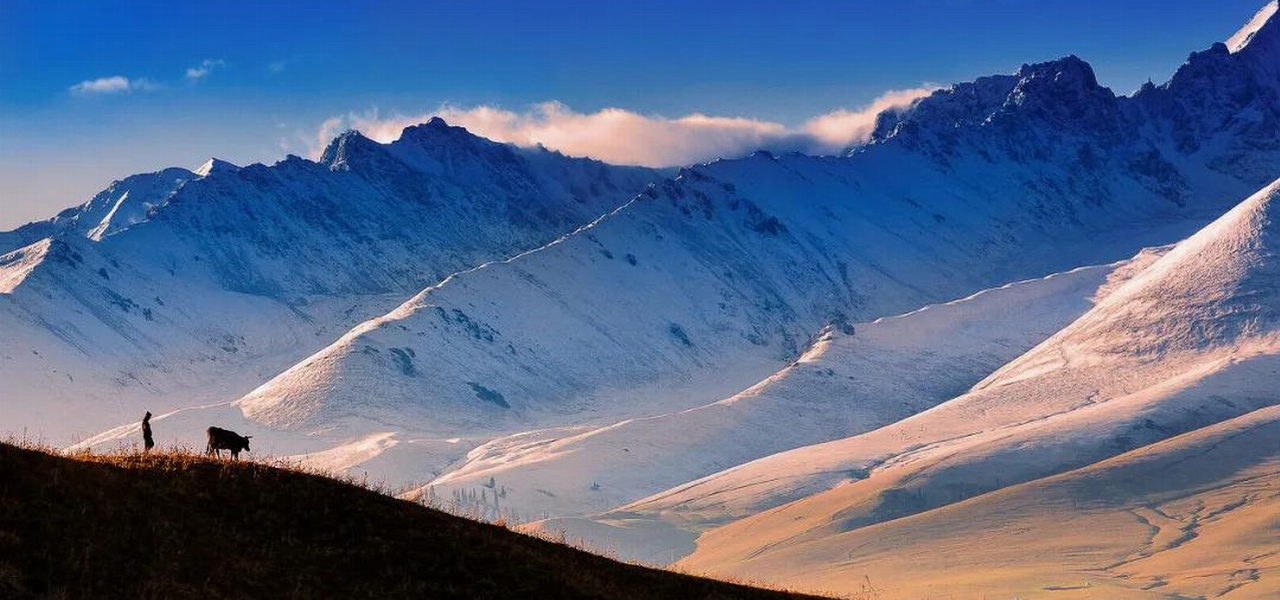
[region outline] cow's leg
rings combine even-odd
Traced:
[[[232,449],[234,450],[231,450],[232,459],[234,460],[238,460],[239,450]]]

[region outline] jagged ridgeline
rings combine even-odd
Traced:
[[[46,423],[39,429],[56,438],[101,427],[106,414],[144,407],[166,409],[242,394],[364,319],[390,309],[411,294],[453,272],[549,242],[621,204],[656,177],[655,172],[489,142],[436,121],[407,129],[394,144],[378,144],[353,131],[335,138],[318,163],[292,156],[274,165],[237,167],[215,159],[196,172],[176,168],[117,181],[84,206],[0,236],[0,320],[7,335],[0,342],[7,357],[0,364],[8,392],[4,423]],[[82,407],[61,419],[53,417],[69,406]]]
[[[1223,44],[1193,55],[1169,83],[1124,98],[1099,85],[1089,65],[1074,56],[943,89],[905,109],[882,115],[871,143],[838,158],[762,154],[687,168],[585,230],[511,261],[464,273],[425,291],[387,316],[373,319],[248,396],[241,405],[250,417],[280,427],[308,428],[352,417],[379,419],[414,413],[427,430],[497,429],[562,424],[588,407],[626,406],[635,413],[708,402],[750,385],[801,353],[824,325],[886,316],[1007,282],[1130,256],[1146,245],[1172,242],[1190,233],[1263,184],[1280,165],[1274,146],[1278,89],[1270,67],[1278,56],[1267,29],[1233,54]],[[396,359],[414,351],[412,376]]]

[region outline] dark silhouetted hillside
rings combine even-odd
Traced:
[[[786,594],[625,564],[495,526],[467,520],[329,478],[249,462],[220,463],[180,454],[63,457],[0,443],[0,597],[7,598],[585,598],[784,598]]]

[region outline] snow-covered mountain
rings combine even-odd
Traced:
[[[694,407],[728,397],[794,361],[824,326],[895,314],[1011,281],[1077,266],[1080,258],[1119,259],[1137,249],[1134,236],[1115,237],[1134,222],[1154,223],[1146,233],[1154,243],[1182,233],[1193,212],[1116,175],[1105,185],[1128,189],[1126,204],[1107,208],[1047,193],[1016,194],[1029,171],[1007,164],[1001,172],[976,168],[951,173],[893,145],[845,159],[765,155],[691,168],[588,227],[549,246],[449,278],[384,317],[362,324],[336,343],[245,397],[240,404],[248,417],[272,426],[294,430],[327,429],[345,419],[412,424],[431,434],[508,433],[533,428],[614,420]],[[1214,214],[1220,205],[1197,204],[1195,210]]]
[[[850,537],[1000,498],[1023,498],[1086,468],[1117,481],[1152,453],[1176,462],[1231,431],[1267,421],[1274,400],[1273,185],[1231,209],[1280,174],[1280,28],[1273,4],[1229,42],[1192,55],[1168,83],[1121,97],[1099,85],[1088,63],[1072,56],[953,86],[881,116],[871,142],[837,157],[757,154],[690,167],[649,185],[656,175],[487,142],[436,119],[383,146],[350,131],[332,142],[319,163],[291,158],[271,167],[212,164],[165,183],[158,175],[103,192],[102,200],[0,238],[0,327],[18,334],[0,340],[0,376],[16,383],[20,402],[4,402],[3,421],[67,428],[128,424],[146,401],[162,439],[195,441],[210,422],[255,433],[255,449],[332,469],[362,471],[427,497],[481,498],[482,509],[563,529],[627,556],[665,562],[695,549],[687,566],[824,587],[841,586],[852,571],[833,568]],[[113,445],[137,435],[131,423],[91,437],[83,445]],[[1224,488],[1254,490],[1234,471],[1214,475]],[[1133,504],[1098,516],[1101,523],[1158,496],[1133,495]],[[1261,453],[1239,459],[1265,472],[1272,458]],[[937,516],[940,531],[972,531]]]
[[[437,121],[407,129],[398,141],[383,146],[351,131],[334,140],[319,163],[291,157],[273,166],[253,165],[242,168],[214,159],[196,172],[176,168],[123,179],[80,207],[10,233],[5,241],[27,244],[0,255],[0,329],[4,330],[0,376],[6,383],[3,420],[6,430],[24,428],[57,439],[89,433],[112,421],[127,419],[143,405],[163,410],[239,396],[361,321],[387,311],[420,289],[453,272],[545,243],[623,203],[656,173],[493,143]]]
[[[1223,55],[1221,44],[1192,56],[1167,85],[1146,87],[1132,97],[1119,97],[1098,85],[1089,66],[1076,57],[1022,67],[1017,74],[985,78],[942,90],[904,110],[882,114],[871,146],[852,151],[851,161],[869,161],[902,149],[927,157],[953,180],[943,188],[950,193],[971,173],[1000,172],[1028,195],[1047,189],[1058,193],[1022,209],[1027,213],[1074,221],[1059,230],[1113,218],[1149,230],[1152,213],[1161,210],[1142,207],[1146,214],[1132,215],[1134,197],[1160,197],[1177,206],[1226,205],[1205,198],[1255,185],[1261,176],[1274,177],[1279,162],[1268,146],[1277,138],[1273,117],[1280,90],[1270,72],[1280,54],[1271,44],[1278,28],[1269,22],[1275,11],[1265,9],[1237,38],[1232,51]],[[434,487],[475,486],[489,477],[539,491],[524,507],[529,514],[580,514],[623,499],[660,481],[692,480],[712,472],[712,464],[731,464],[757,458],[759,447],[795,445],[816,435],[806,430],[807,417],[826,426],[826,436],[838,429],[857,432],[859,411],[849,401],[878,394],[877,387],[859,379],[849,390],[834,382],[778,403],[790,412],[785,434],[772,429],[753,437],[751,419],[740,422],[726,415],[756,396],[759,386],[705,407],[584,428],[525,432],[486,444],[433,483]],[[914,348],[921,367],[951,341],[931,340],[929,348]],[[640,454],[656,458],[653,467],[616,470],[616,463],[641,464]],[[802,362],[817,352],[827,361],[828,337],[801,357]],[[645,440],[679,440],[633,454]],[[887,421],[898,411],[879,405],[872,413]],[[1101,246],[1116,253],[1139,248],[1121,243]],[[753,417],[771,425],[783,421],[763,413]],[[908,403],[916,395],[899,392],[888,396]],[[582,523],[558,520],[546,527],[573,527]],[[857,363],[843,357],[834,361],[853,371]],[[951,381],[933,374],[925,380],[933,385]],[[787,378],[786,369],[759,385]],[[598,457],[626,448],[614,461]],[[824,400],[837,406],[808,412]],[[895,373],[879,364],[876,373]],[[617,523],[618,515],[610,513],[604,518]],[[1174,241],[1151,236],[1144,241]],[[714,425],[698,424],[703,416]]]
[[[1229,190],[1207,190],[1196,184],[1207,170],[1227,174],[1247,185],[1230,191],[1243,195],[1274,180],[1280,151],[1280,19],[1275,19],[1275,3],[1270,3],[1248,24],[1226,42],[1192,54],[1167,83],[1159,86],[1149,83],[1131,96],[1118,96],[1098,84],[1090,67],[1074,55],[1048,64],[1024,65],[1015,75],[996,75],[938,91],[908,107],[880,114],[871,145],[896,143],[928,155],[944,166],[974,154],[996,164],[1010,162],[1039,164],[1043,169],[1025,183],[1033,189],[1043,186],[1102,204],[1125,200],[1097,183],[1099,170],[1119,169],[1140,185],[1176,203],[1193,202],[1198,193],[1225,193]]]
[[[792,540],[747,559],[743,547],[761,541],[756,535],[730,539],[728,528],[686,561],[686,567],[723,574],[737,572],[796,587],[856,591],[868,578],[883,597],[953,597],[959,599],[1021,596],[1137,600],[1220,597],[1267,600],[1280,594],[1275,516],[1280,507],[1279,408],[1271,406],[1147,446],[1083,468],[1005,488],[938,509],[870,526]],[[818,503],[809,502],[762,515],[758,527],[773,527],[773,517],[808,518],[817,514],[799,512]],[[745,533],[745,521],[734,530]]]
[[[1280,181],[1259,192],[1134,276],[1074,323],[954,400],[864,435],[769,457],[654,498],[638,507],[653,513],[715,514],[714,519],[747,517],[703,536],[688,565],[756,575],[776,569],[769,577],[787,580],[823,570],[823,560],[846,561],[846,533],[934,511],[1005,488],[1082,468],[1187,432],[1206,431],[1253,413],[1263,415],[1280,402],[1276,387],[1280,358],[1280,188]],[[1236,469],[1273,460],[1280,447],[1274,440],[1260,448],[1221,451],[1230,469],[1173,471],[1194,480],[1237,477]],[[1153,486],[1171,472],[1138,471]],[[1194,491],[1163,482],[1166,494]],[[801,547],[808,561],[782,557]],[[827,584],[831,579],[809,575],[808,584]],[[1122,485],[1115,490],[1116,502],[1127,495]],[[798,496],[804,499],[768,510]]]
[[[1092,307],[1095,299],[1106,294],[1156,257],[1153,253],[1117,264],[1085,267],[1043,278],[1010,284],[966,298],[855,326],[852,334],[830,329],[796,362],[733,397],[698,408],[581,431],[546,444],[540,439],[558,432],[517,435],[492,441],[463,466],[432,482],[437,497],[457,488],[477,487],[492,476],[509,490],[506,506],[529,504],[516,490],[549,489],[557,498],[535,493],[531,515],[552,514],[603,512],[590,518],[553,518],[530,525],[534,529],[586,539],[630,559],[666,564],[691,550],[695,532],[707,526],[702,512],[648,511],[657,501],[609,510],[633,499],[699,478],[813,440],[837,439],[839,431],[865,432],[903,419],[962,393],[998,367],[1041,341]],[[803,491],[779,486],[772,502]],[[680,498],[695,497],[696,488]],[[580,492],[595,483],[591,494]],[[505,447],[520,444],[522,452]]]
[[[201,176],[182,168],[174,167],[152,173],[138,174],[116,181],[85,204],[66,210],[49,220],[29,224],[9,232],[0,232],[0,253],[6,253],[61,233],[78,234],[95,240],[146,219],[150,210],[165,203],[170,195],[187,182]]]
[[[1198,53],[1166,85],[1123,98],[1098,85],[1089,66],[1075,57],[1025,66],[1015,74],[985,78],[937,92],[904,110],[883,116],[872,143],[835,159],[767,154],[691,167],[579,231],[541,248],[450,277],[384,316],[368,321],[237,402],[249,420],[299,435],[324,431],[344,446],[362,440],[461,439],[452,452],[413,459],[360,451],[376,474],[399,480],[437,477],[441,486],[487,472],[486,464],[541,465],[514,478],[528,481],[510,505],[535,513],[585,516],[605,502],[626,502],[634,488],[590,502],[564,500],[552,490],[561,480],[544,460],[522,461],[532,450],[571,446],[584,432],[709,405],[753,386],[801,356],[825,327],[875,320],[1013,281],[1129,257],[1145,246],[1170,243],[1188,235],[1254,189],[1259,171],[1280,172],[1280,157],[1259,151],[1249,161],[1227,162],[1222,152],[1266,138],[1267,118],[1238,96],[1222,97],[1210,115],[1234,126],[1195,128],[1196,147],[1177,144],[1171,133],[1187,98],[1218,97],[1219,85],[1190,75],[1201,67]],[[1225,58],[1256,99],[1277,89],[1262,67],[1272,24],[1260,25],[1248,45]],[[841,414],[822,435],[857,432]],[[412,443],[387,444],[393,454],[413,453]],[[775,443],[801,445],[813,437],[782,438]]]

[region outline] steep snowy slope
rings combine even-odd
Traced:
[[[763,155],[690,169],[582,233],[513,261],[462,274],[369,324],[244,399],[245,414],[277,427],[315,427],[345,416],[386,420],[388,414],[415,410],[425,429],[458,431],[471,426],[510,432],[625,403],[627,417],[715,400],[698,388],[746,388],[770,370],[765,363],[795,358],[822,326],[834,320],[876,318],[1014,280],[1129,256],[1143,246],[1175,241],[1225,210],[1224,200],[1254,191],[1258,177],[1280,174],[1280,155],[1266,149],[1274,135],[1268,100],[1280,92],[1271,64],[1280,61],[1275,19],[1261,19],[1248,43],[1233,54],[1198,53],[1165,85],[1125,98],[1099,85],[1086,62],[1070,57],[951,87],[881,117],[872,143],[841,160]],[[660,396],[681,395],[677,406]]]
[[[903,111],[882,115],[875,143],[854,156],[873,154],[884,146],[903,145],[951,166],[975,154],[1002,164],[1009,162],[1050,163],[1035,174],[1050,180],[1048,184],[1103,202],[1112,200],[1107,193],[1090,194],[1079,178],[1051,179],[1054,166],[1076,162],[1082,175],[1119,162],[1141,185],[1179,205],[1211,188],[1194,183],[1212,170],[1229,171],[1238,182],[1252,182],[1261,171],[1274,176],[1274,156],[1265,151],[1273,137],[1269,124],[1277,86],[1268,71],[1280,60],[1280,51],[1270,45],[1278,27],[1271,19],[1275,11],[1265,11],[1247,28],[1250,48],[1238,47],[1235,55],[1214,59],[1231,68],[1216,81],[1206,81],[1197,75],[1215,51],[1194,55],[1169,84],[1130,98],[1117,98],[1097,86],[1086,65],[1072,57],[1060,62],[1055,72],[1040,65],[1025,66],[1018,76],[997,76],[943,90]],[[760,510],[759,501],[769,506],[810,493],[872,464],[871,459],[834,466],[806,454],[792,458],[786,470],[771,462],[743,474],[731,470],[708,491],[700,481],[650,503],[640,503],[635,516],[625,507],[612,516],[613,523],[626,521],[629,527],[647,526],[655,513],[697,528]],[[1222,296],[1197,299],[1200,322],[1229,337],[1235,306],[1215,304]],[[1191,105],[1200,107],[1194,118],[1206,124],[1188,135],[1204,143],[1180,148],[1161,134],[1150,133],[1174,122],[1190,123]],[[1116,435],[1123,447],[1169,434]],[[1238,160],[1221,153],[1229,148],[1248,148],[1249,160]],[[955,475],[952,486],[970,486],[964,475]],[[1207,409],[1201,418],[1232,413]],[[1182,399],[1186,410],[1197,411],[1192,399]],[[752,491],[750,477],[758,476],[761,489]],[[950,497],[976,491],[961,489],[946,492]],[[1191,289],[1184,293],[1195,298],[1205,290]],[[1023,181],[1031,189],[1037,188],[1034,178]],[[830,450],[822,446],[815,454],[830,455]],[[599,525],[585,524],[590,531],[600,532]],[[1187,343],[1168,338],[1159,344]],[[560,521],[551,526],[583,525]],[[1165,113],[1150,108],[1162,102]],[[1171,357],[1168,373],[1178,368]],[[993,485],[979,477],[977,486]],[[489,462],[504,462],[504,457],[491,457]],[[667,531],[663,538],[680,540]],[[1116,327],[1128,327],[1122,318]],[[1224,91],[1230,82],[1235,92]]]
[[[1280,595],[1280,527],[1275,518],[1280,506],[1280,412],[1274,405],[1068,473],[1011,487],[942,508],[872,526],[853,529],[833,527],[827,536],[800,535],[772,548],[757,550],[758,531],[788,519],[804,523],[824,516],[815,510],[831,492],[710,534],[682,565],[695,570],[746,576],[804,588],[853,589],[868,576],[884,597],[973,599],[997,597],[1140,600],[1191,598],[1271,599]],[[837,501],[822,508],[836,511]]]
[[[457,270],[538,246],[619,205],[655,176],[651,170],[614,167],[537,150],[525,151],[478,138],[438,121],[407,129],[399,141],[381,146],[351,131],[334,140],[320,164],[293,157],[270,167],[257,165],[241,168],[213,159],[196,173],[175,169],[119,181],[89,203],[47,222],[13,232],[11,238],[26,238],[34,231],[51,236],[0,257],[0,330],[5,330],[0,378],[6,381],[3,428],[63,439],[132,417],[142,405],[161,410],[236,398],[365,319],[386,312],[418,290]]]
[[[175,191],[188,181],[206,175],[174,167],[152,173],[138,174],[116,181],[85,204],[66,210],[49,220],[29,224],[8,232],[0,232],[0,255],[61,233],[79,234],[97,240],[106,235],[146,219],[150,209],[162,206]]]
[[[1096,82],[1087,64],[1069,57],[939,92],[901,113],[885,117],[877,142],[844,158],[757,155],[688,169],[588,228],[539,250],[452,277],[382,318],[372,320],[242,399],[245,416],[271,427],[299,432],[348,430],[343,444],[396,430],[434,437],[483,437],[568,425],[606,426],[621,420],[675,412],[719,401],[755,384],[797,358],[824,326],[891,315],[1016,280],[1131,256],[1139,248],[1178,240],[1221,213],[1234,190],[1246,194],[1247,176],[1220,171],[1167,148],[1132,124],[1140,115]],[[428,474],[448,465],[429,462]]]
[[[1134,236],[1116,239],[1108,224],[1144,218],[1186,229],[1185,212],[1161,197],[1131,189],[1130,203],[1093,210],[1071,198],[999,194],[1015,188],[1026,170],[967,170],[967,175],[932,171],[917,157],[890,149],[856,159],[758,156],[690,169],[589,228],[538,251],[456,276],[426,291],[385,318],[373,320],[244,399],[245,414],[276,427],[319,427],[348,416],[386,420],[393,414],[437,431],[507,430],[550,424],[567,417],[583,420],[644,414],[644,410],[682,409],[717,400],[753,384],[796,357],[825,324],[896,313],[1030,275],[1076,266],[1079,258],[1133,253]],[[1159,227],[1149,227],[1146,236],[1171,235]]]
[[[1278,175],[1273,169],[1280,152],[1280,18],[1276,18],[1276,3],[1270,1],[1254,19],[1228,40],[1201,52],[1193,53],[1168,83],[1161,86],[1148,85],[1135,94],[1128,106],[1144,133],[1161,142],[1175,162],[1192,160],[1218,171],[1231,174],[1260,188]]]
[[[525,151],[479,138],[437,119],[405,130],[399,140],[383,146],[355,132],[346,132],[331,143],[318,163],[292,157],[270,167],[255,165],[241,169],[215,169],[212,175],[186,184],[147,224],[105,248],[142,255],[148,251],[169,269],[205,274],[229,290],[286,298],[293,295],[390,292],[413,293],[457,270],[538,246],[618,206],[654,176],[649,170],[616,168],[587,160],[539,156],[545,151]]]
[[[83,233],[91,239],[99,240],[103,237],[146,219],[149,211],[164,204],[173,193],[186,182],[200,176],[206,176],[207,172],[192,172],[179,168],[169,168],[155,173],[133,176],[117,182],[96,196],[74,214],[67,226]]]
[[[1127,263],[1116,272],[1116,265],[1084,268],[1038,280],[1020,282],[955,301],[864,324],[828,328],[797,361],[733,397],[696,408],[623,421],[597,428],[579,427],[528,432],[497,439],[471,452],[467,461],[429,484],[437,495],[481,487],[492,477],[508,490],[502,506],[524,515],[584,515],[608,510],[672,486],[782,450],[846,436],[894,422],[963,392],[1002,364],[1041,341],[1091,307],[1093,296],[1110,277],[1121,277],[1133,267]],[[571,523],[557,520],[546,529],[565,529]],[[637,548],[619,545],[619,551],[629,556]]]
[[[1181,433],[1207,427],[1280,402],[1276,387],[1280,360],[1280,181],[1244,202],[1131,279],[1076,322],[958,398],[872,433],[766,458],[639,504],[649,512],[673,511],[691,518],[711,514],[720,519],[757,513],[802,490],[809,492],[835,488],[706,534],[698,545],[714,555],[733,545],[740,558],[763,551],[777,551],[922,513],[1011,485],[1082,467]],[[1257,450],[1263,456],[1280,446]],[[796,569],[817,569],[812,563]]]
[[[1247,46],[1262,27],[1268,23],[1276,13],[1280,5],[1274,0],[1265,5],[1247,24],[1226,40],[1225,44],[1232,53],[1238,52]]]
[[[723,465],[743,463],[762,456],[768,449],[792,447],[804,439],[831,439],[837,430],[866,431],[947,399],[975,382],[1009,357],[1044,339],[1053,330],[1090,308],[1094,295],[1103,295],[1155,257],[1146,254],[1124,264],[1083,268],[1037,280],[1015,283],[956,301],[857,326],[855,336],[832,334],[794,364],[737,396],[699,409],[625,423],[561,441],[504,463],[504,455],[480,456],[432,483],[438,495],[461,482],[477,486],[488,471],[509,490],[503,506],[519,506],[525,489],[578,489],[563,495],[575,499],[530,514],[562,514],[582,504],[598,509],[610,498],[613,507],[656,490],[659,483],[694,480]],[[584,518],[550,518],[528,525],[530,529],[569,536],[630,559],[664,565],[692,550],[697,527],[683,529],[684,521],[663,522],[657,515],[623,508]],[[598,461],[593,457],[615,454],[624,446],[626,460]],[[584,495],[585,481],[605,482],[601,488]],[[618,464],[628,465],[625,470],[606,468]]]
[[[1125,200],[1098,182],[1097,171],[1112,168],[1123,170],[1142,186],[1179,204],[1196,201],[1199,194],[1244,193],[1263,187],[1280,173],[1280,31],[1273,1],[1227,42],[1190,55],[1169,81],[1161,85],[1148,84],[1132,96],[1118,96],[1098,85],[1089,65],[1072,55],[1054,65],[1025,65],[1017,75],[997,75],[940,90],[908,107],[880,114],[870,148],[856,149],[854,153],[868,151],[881,144],[901,144],[946,166],[970,154],[980,156],[994,164],[1009,162],[1041,164],[1044,172],[1024,183],[1033,189],[1044,187],[1101,204]],[[1198,184],[1209,171],[1229,175],[1245,188],[1207,189]]]

